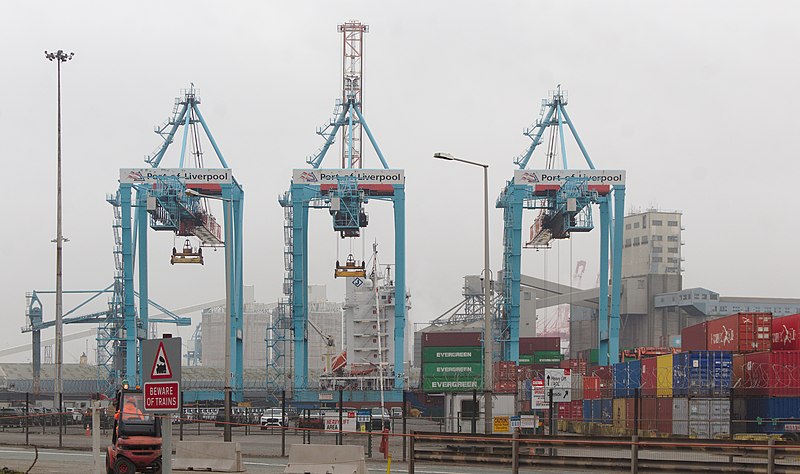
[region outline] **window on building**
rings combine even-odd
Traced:
[[[651,259],[653,263],[662,263],[663,261],[662,257],[652,257],[652,259]]]
[[[645,236],[641,237],[641,242],[643,245],[648,243],[648,236]]]
[[[663,225],[662,220],[652,220],[651,224],[653,225],[651,226],[661,226]]]
[[[637,288],[640,289],[645,289],[645,281],[640,279],[641,280],[637,280]]]
[[[663,252],[663,248],[661,247],[653,247],[652,250],[653,253],[661,253]]]
[[[640,239],[639,237],[635,237],[633,240],[633,244],[634,246],[638,246],[640,243]]]
[[[677,263],[678,261],[678,259],[673,257],[668,257],[667,260],[668,263]]]
[[[661,235],[653,235],[652,238],[653,241],[663,241],[663,236]]]
[[[643,229],[647,227],[647,217],[648,216],[644,215],[642,217],[642,227]]]
[[[631,245],[631,240],[630,238],[625,240],[625,247],[630,247]]]
[[[666,225],[673,227],[677,227],[678,225],[678,221],[668,221],[668,224]]]
[[[626,224],[625,228],[627,229],[625,230],[629,230],[631,229],[631,225],[629,222],[628,224]]]
[[[668,249],[668,253],[678,253],[679,251],[680,250],[676,247],[669,247]]]
[[[667,241],[672,242],[677,242],[678,240],[678,236],[676,235],[671,235],[667,236]]]
[[[638,228],[640,227],[640,223],[639,222],[635,222],[633,226],[634,228]]]
[[[714,294],[711,294],[710,297],[711,300],[716,300],[718,299],[718,295]]]

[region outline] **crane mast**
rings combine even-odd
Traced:
[[[342,95],[341,100],[343,104],[351,101],[358,105],[363,110],[362,94],[363,72],[363,35],[369,31],[369,27],[354,19],[338,26],[338,30],[343,36],[342,75]],[[353,168],[362,168],[362,126],[355,113],[351,108],[347,118],[348,126],[343,127],[341,165],[342,169]]]

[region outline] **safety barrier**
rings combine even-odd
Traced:
[[[180,470],[185,470],[223,472],[244,472],[240,443],[234,443],[218,441],[176,441],[175,446],[175,455],[173,461],[173,469]]]
[[[775,474],[800,472],[800,445],[772,440],[765,442],[717,440],[698,441],[694,440],[664,440],[660,439],[642,440],[635,436],[630,439],[568,436],[560,437],[505,435],[454,435],[431,432],[412,432],[410,436],[409,474],[413,474],[416,462],[478,463],[510,465],[513,472],[518,472],[519,466],[597,468],[617,472],[628,471],[634,474],[641,472],[763,473]]]
[[[295,444],[290,447],[288,463],[284,474],[324,474],[332,472],[346,474],[367,474],[364,451],[362,446],[346,445],[339,446],[312,444]]]

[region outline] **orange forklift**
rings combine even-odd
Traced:
[[[132,474],[137,472],[152,473],[162,473],[162,461],[161,452],[162,444],[160,420],[151,414],[143,412],[144,398],[142,390],[130,390],[127,384],[123,384],[123,388],[119,390],[115,398],[115,411],[111,445],[106,450],[106,470],[108,474]]]

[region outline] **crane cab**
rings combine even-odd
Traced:
[[[175,247],[173,247],[171,259],[170,260],[172,265],[177,263],[182,264],[186,263],[195,264],[203,264],[202,248],[198,247],[196,251],[193,248],[188,238],[187,240],[186,238],[182,251],[178,252]]]
[[[340,265],[339,261],[336,261],[335,278],[344,277],[358,277],[365,278],[366,276],[365,263],[363,260],[359,265],[355,260],[353,255],[349,254],[344,265]]]

